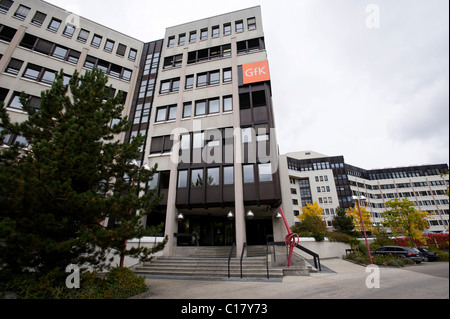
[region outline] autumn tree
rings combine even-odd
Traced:
[[[296,217],[301,221],[295,225],[291,230],[303,236],[310,236],[314,237],[318,241],[322,241],[327,233],[326,226],[322,216],[323,212],[323,208],[319,207],[317,202],[314,202],[314,204],[307,203],[306,207],[302,207],[303,214]]]
[[[20,99],[24,111],[28,113],[28,119],[21,123],[12,123],[4,106],[0,102],[1,140],[6,133],[21,136],[29,142],[28,146],[18,143],[0,151],[0,236],[3,242],[0,246],[0,265],[17,272],[29,269],[44,273],[57,269],[64,269],[70,263],[102,267],[107,263],[106,257],[111,249],[118,254],[147,258],[154,251],[143,247],[124,252],[124,244],[127,239],[141,237],[146,230],[141,220],[160,201],[154,190],[145,189],[157,169],[146,170],[131,164],[131,160],[138,157],[144,139],[140,134],[129,143],[120,142],[116,136],[130,129],[131,123],[126,117],[122,119],[122,94],[108,98],[111,87],[107,87],[108,77],[101,71],[96,69],[80,77],[76,71],[67,86],[63,84],[63,71],[59,73],[51,88],[41,94],[40,110],[34,109],[24,94]],[[106,220],[113,220],[114,227],[106,227],[101,223]],[[163,249],[164,244],[156,248]]]
[[[351,207],[345,210],[346,214],[351,217],[356,230],[361,232],[363,231],[361,221],[360,214],[358,209],[355,204],[355,207]],[[366,210],[366,207],[360,207],[362,217],[364,225],[365,230],[371,232],[372,230],[372,224],[371,217],[370,213]]]
[[[396,198],[386,202],[385,205],[387,209],[384,216],[383,226],[390,227],[392,232],[396,235],[403,235],[408,238],[410,246],[415,246],[415,240],[426,243],[425,239],[422,232],[429,227],[428,220],[427,222],[428,213],[419,211],[414,208],[414,203],[410,202],[406,197],[401,200]]]

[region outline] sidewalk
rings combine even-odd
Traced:
[[[324,271],[317,273],[312,273],[308,276],[294,276],[284,277],[282,282],[246,281],[207,281],[191,280],[159,279],[147,278],[146,282],[150,290],[140,298],[149,299],[357,299],[363,298],[374,299],[432,298],[449,299],[449,282],[440,278],[416,273],[400,268],[380,268],[380,288],[369,289],[366,285],[366,279],[371,273],[366,271],[365,267],[340,259],[329,259],[320,261],[324,267]]]

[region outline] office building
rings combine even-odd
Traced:
[[[348,208],[354,205],[352,201],[352,196],[366,196],[366,209],[371,215],[371,221],[374,226],[380,226],[386,209],[385,202],[395,198],[402,199],[407,198],[414,203],[416,209],[430,213],[428,221],[430,227],[429,231],[440,232],[448,228],[449,212],[449,198],[446,194],[449,184],[449,176],[440,175],[448,173],[448,164],[442,164],[376,169],[364,169],[345,163],[343,156],[329,156],[311,151],[302,151],[287,154],[280,156],[280,171],[282,190],[283,206],[291,225],[298,221],[295,217],[302,213],[301,207],[309,203],[317,202],[323,210],[323,216],[328,227],[332,228],[332,220],[336,212],[336,207]]]

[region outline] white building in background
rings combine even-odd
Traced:
[[[291,224],[297,221],[296,216],[302,213],[301,208],[307,204],[317,202],[324,212],[324,217],[328,227],[332,227],[331,223],[338,206],[345,208],[352,207],[351,196],[366,196],[366,208],[371,214],[373,224],[377,226],[383,219],[386,201],[396,198],[407,198],[414,203],[416,210],[425,211],[431,214],[428,220],[430,226],[429,230],[433,232],[440,232],[448,228],[449,214],[449,198],[446,194],[449,183],[449,175],[441,176],[449,171],[447,164],[442,164],[402,167],[368,170],[350,165],[344,162],[344,156],[329,156],[311,151],[303,151],[280,155],[280,173],[283,204],[284,210]]]

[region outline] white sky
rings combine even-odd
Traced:
[[[271,74],[273,99],[280,153],[311,150],[330,156],[343,155],[347,163],[366,169],[416,165],[449,163],[449,4],[447,0],[259,0],[230,0],[222,1],[200,0],[172,0],[168,1],[142,0],[46,0],[51,3],[96,22],[146,42],[164,38],[165,28],[257,5],[262,7],[263,25]],[[368,28],[375,21],[379,21],[379,28]],[[375,4],[379,14],[371,8],[370,4]]]

